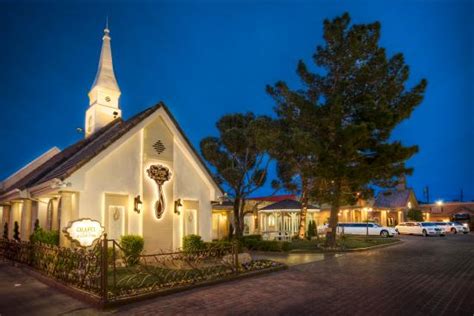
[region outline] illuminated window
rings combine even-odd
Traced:
[[[268,220],[268,222],[269,226],[275,226],[275,219],[274,215],[269,215]]]

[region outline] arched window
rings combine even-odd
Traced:
[[[54,207],[53,200],[55,199],[50,199],[48,202],[47,206],[46,223],[46,229],[48,230],[52,230],[53,211]]]

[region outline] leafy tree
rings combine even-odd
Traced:
[[[405,161],[417,152],[417,146],[406,147],[399,141],[390,140],[392,130],[402,121],[410,116],[415,107],[421,103],[427,83],[424,79],[411,88],[406,88],[405,84],[409,76],[409,69],[400,52],[388,58],[385,49],[379,46],[380,30],[380,23],[351,25],[349,14],[345,13],[341,16],[324,22],[324,44],[317,47],[313,59],[318,71],[313,74],[302,60],[298,63],[297,72],[303,83],[303,89],[292,91],[281,81],[274,86],[274,94],[280,98],[279,105],[283,104],[296,114],[306,108],[310,108],[313,122],[310,132],[315,142],[312,148],[316,163],[313,170],[314,180],[317,184],[312,187],[311,197],[322,203],[331,203],[331,213],[326,241],[328,246],[335,247],[336,228],[340,206],[346,204],[354,204],[356,200],[370,196],[374,186],[389,187],[396,185],[399,176],[412,173],[412,169],[405,166]]]
[[[13,238],[17,241],[20,241],[20,237],[19,226],[18,221],[15,221],[14,224],[13,234]]]
[[[421,210],[415,209],[410,209],[407,213],[407,218],[410,220],[419,222],[423,221],[423,215]]]
[[[8,222],[5,222],[3,232],[3,239],[6,239],[7,241],[8,237],[8,230],[9,230],[8,226]]]
[[[203,139],[200,144],[201,152],[204,157],[216,170],[214,176],[218,183],[224,184],[229,190],[229,195],[233,200],[234,230],[236,237],[241,237],[243,230],[243,219],[245,202],[247,197],[265,184],[270,160],[266,153],[271,136],[272,122],[270,118],[263,116],[256,116],[252,113],[244,114],[232,114],[223,116],[216,124],[219,133],[219,137],[208,137]]]

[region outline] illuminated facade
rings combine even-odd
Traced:
[[[99,221],[110,238],[118,239],[125,234],[134,234],[143,236],[145,240],[145,251],[150,252],[180,248],[183,236],[189,234],[200,234],[204,240],[212,240],[212,209],[211,202],[217,200],[223,193],[165,105],[160,103],[139,113],[127,120],[123,120],[119,102],[121,93],[113,70],[110,31],[105,28],[98,70],[94,83],[89,93],[90,102],[85,117],[85,138],[63,150],[54,148],[32,162],[0,184],[0,198],[2,225],[8,223],[8,235],[12,238],[14,222],[19,222],[21,240],[28,240],[37,218],[42,229],[60,230],[60,245],[70,246],[70,242],[62,231],[70,221],[85,218]]]

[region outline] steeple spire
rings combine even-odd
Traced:
[[[108,16],[106,22],[106,26],[102,40],[103,40],[98,69],[92,88],[99,86],[116,91],[120,91],[118,84],[116,80],[113,68],[112,56],[111,47],[111,42],[110,31],[108,27]]]
[[[111,40],[107,17],[106,25],[102,39],[102,45],[97,73],[94,82],[90,91],[88,94],[89,98],[89,107],[86,112],[85,133],[86,137],[92,134],[115,119],[121,117],[121,111],[119,107],[119,100],[121,92],[116,80],[113,68],[111,46],[110,42]]]

